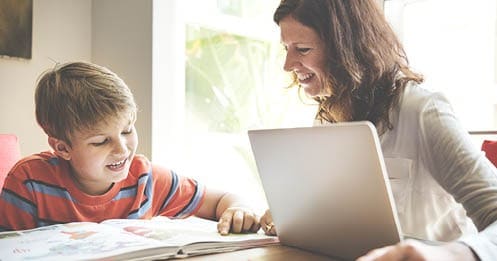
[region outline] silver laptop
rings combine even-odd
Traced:
[[[375,127],[369,122],[332,123],[330,126],[277,129],[249,130],[248,134],[259,174],[281,243],[342,259],[354,259],[375,248],[396,243],[401,240],[401,233],[380,144]]]

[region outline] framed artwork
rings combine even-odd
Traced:
[[[0,0],[0,56],[15,57],[29,59],[31,58],[32,40],[33,0]]]

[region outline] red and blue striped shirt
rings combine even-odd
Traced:
[[[203,201],[205,188],[192,179],[180,176],[168,169],[153,164],[145,157],[141,155],[135,156],[131,164],[127,179],[114,184],[105,194],[96,196],[89,195],[79,190],[70,176],[70,167],[69,163],[50,152],[44,152],[23,158],[14,166],[6,178],[0,198],[0,208],[3,212],[0,216],[0,231],[28,229],[52,224],[79,221],[101,222],[106,219],[116,218],[135,219],[145,219],[160,215],[175,218],[182,218],[195,214]]]

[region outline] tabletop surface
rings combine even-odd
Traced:
[[[217,254],[213,254],[191,257],[187,258],[188,261],[193,260],[197,261],[232,260],[236,261],[239,260],[293,260],[320,261],[324,261],[337,260],[330,257],[302,250],[297,248],[277,244],[267,246],[235,251]]]

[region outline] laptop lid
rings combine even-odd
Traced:
[[[278,129],[249,130],[248,134],[258,171],[281,243],[321,253],[327,255],[347,259],[354,259],[375,248],[396,243],[401,240],[401,233],[380,144],[375,127],[369,122],[358,122],[337,123],[326,126]]]

